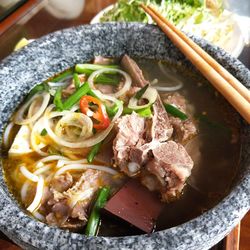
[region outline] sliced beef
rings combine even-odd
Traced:
[[[154,112],[151,122],[152,123],[148,125],[147,133],[147,137],[148,141],[149,141],[155,140],[161,142],[167,141],[171,136],[173,131],[173,129],[170,123],[168,115],[166,112],[164,107],[160,99],[160,97],[158,97],[156,101],[153,105],[153,114]]]
[[[145,119],[141,117],[137,114],[134,112],[130,115],[126,115],[121,117],[117,122],[117,135],[113,142],[114,159],[115,163],[121,170],[129,175],[130,175],[128,168],[129,159],[130,153],[131,148],[135,147],[138,143],[139,139],[143,137],[145,123]]]
[[[129,57],[129,56],[125,54],[122,58],[121,63],[122,66],[127,73],[131,76],[133,83],[133,85],[138,87],[142,87],[149,83],[144,77],[142,71],[138,66],[134,60]]]
[[[60,192],[66,191],[68,189],[73,185],[73,180],[72,176],[68,173],[66,173],[66,174],[54,177],[50,183],[51,188],[52,188],[57,191]]]
[[[163,201],[168,201],[172,199],[177,197],[181,192],[185,184],[186,179],[190,176],[193,165],[193,161],[186,151],[184,147],[180,144],[173,141],[167,141],[169,142],[162,143],[152,151],[154,157],[146,166],[148,171],[156,176],[160,182],[162,186],[160,189],[162,196]]]
[[[50,210],[46,217],[46,220],[48,224],[57,226],[63,228],[69,228],[77,230],[79,225],[82,227],[86,224],[87,220],[87,210],[92,199],[95,193],[101,184],[104,183],[103,178],[104,174],[100,171],[89,169],[84,172],[81,176],[79,180],[72,185],[72,179],[71,175],[67,174],[56,177],[52,182],[50,189],[51,195],[49,200],[42,206],[47,206],[47,210]],[[65,185],[62,185],[63,180],[65,180]]]
[[[171,116],[169,117],[170,121],[170,122],[174,129],[174,133],[173,135],[175,140],[182,143],[185,143],[197,134],[197,129],[194,121],[190,118],[184,121],[176,117]],[[170,94],[165,94],[163,97],[164,103],[168,103],[175,106],[180,110],[185,113],[187,113],[187,108],[186,101],[184,97],[178,93],[172,93]]]

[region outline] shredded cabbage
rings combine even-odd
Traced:
[[[210,42],[222,47],[230,38],[232,34],[234,25],[234,21],[231,13],[223,9],[222,2],[221,0],[118,0],[118,1],[111,10],[107,11],[100,19],[101,22],[114,21],[126,22],[137,21],[152,24],[153,20],[149,15],[145,13],[139,5],[142,3],[153,6],[156,9],[165,17],[180,29],[186,32],[191,33],[204,38]]]

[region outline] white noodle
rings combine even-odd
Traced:
[[[115,72],[119,73],[124,76],[125,80],[125,82],[123,86],[120,90],[115,93],[109,94],[109,95],[117,98],[123,95],[130,89],[132,81],[130,76],[125,72],[121,70],[117,69],[105,68],[107,69],[102,69],[95,71],[89,76],[88,81],[89,85],[91,88],[92,89],[96,89],[94,85],[94,81],[97,76],[101,74],[111,72]]]
[[[20,172],[29,180],[33,182],[38,182],[39,178],[38,176],[32,173],[23,165],[20,167]]]
[[[65,165],[72,164],[76,164],[81,163],[79,164],[83,163],[87,163],[87,160],[86,159],[82,159],[80,160],[72,160],[74,161],[68,160],[58,160],[56,167],[59,168],[63,167]]]
[[[35,211],[33,214],[34,217],[40,221],[45,221],[45,217],[41,214],[39,212]]]
[[[23,185],[21,189],[21,193],[20,191],[21,195],[21,199],[23,203],[24,202],[27,195],[27,193],[29,186],[30,185],[28,181],[26,181]]]
[[[48,156],[44,158],[42,158],[42,159],[38,161],[38,163],[41,162],[43,163],[52,161],[63,160],[70,160],[69,158],[59,155],[52,155]]]
[[[33,213],[39,206],[42,199],[44,186],[44,180],[42,176],[39,176],[39,179],[37,185],[36,192],[33,202],[31,203],[27,209],[29,212]]]
[[[68,171],[73,170],[77,171],[89,169],[93,169],[103,171],[108,173],[112,175],[115,175],[119,173],[115,170],[109,167],[96,165],[78,164],[70,164],[61,168],[56,172],[54,176],[57,176],[62,174]]]

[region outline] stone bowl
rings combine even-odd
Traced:
[[[53,75],[77,63],[88,61],[96,55],[100,55],[112,57],[118,57],[126,53],[133,57],[151,58],[164,60],[180,64],[194,71],[196,70],[185,57],[156,26],[137,23],[108,23],[104,24],[86,25],[55,32],[33,42],[23,49],[12,54],[0,63],[0,111],[1,116],[0,125],[0,138],[2,138],[2,133],[12,113],[32,87]],[[216,206],[200,216],[181,225],[165,230],[145,235],[122,237],[89,237],[53,227],[48,226],[31,218],[18,204],[7,188],[2,171],[0,171],[0,230],[16,243],[26,249],[140,249],[208,249],[217,243],[228,234],[247,212],[250,207],[250,126],[241,119],[241,127],[242,151],[238,176],[228,195]],[[250,72],[236,59],[217,47],[212,46],[203,40],[192,38],[207,51],[246,86],[250,88]]]

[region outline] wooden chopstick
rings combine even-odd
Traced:
[[[230,73],[215,60],[198,45],[192,40],[179,30],[170,22],[163,17],[162,15],[158,14],[156,10],[152,7],[150,6],[146,6],[155,14],[170,28],[180,37],[193,49],[212,67],[226,80],[249,102],[250,102],[250,91],[243,85]]]
[[[151,7],[140,5],[153,19],[163,31],[169,38],[181,51],[192,63],[213,85],[228,101],[242,116],[250,124],[250,111],[249,92],[241,83],[228,72],[218,63],[210,56],[200,47],[196,44],[183,33],[171,24],[167,21],[156,11]],[[174,29],[170,28],[174,27]]]

